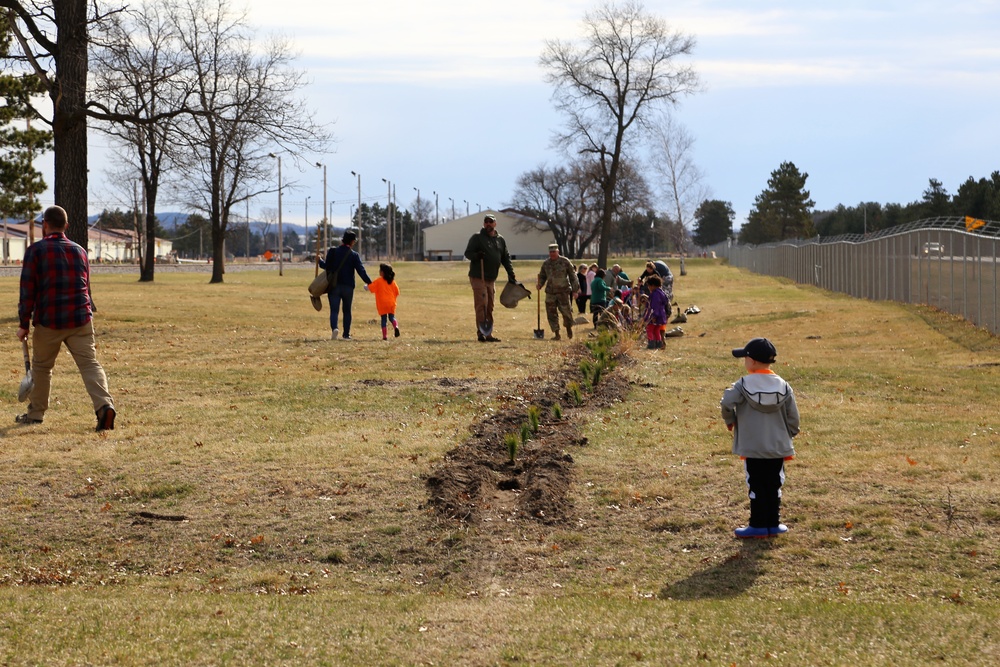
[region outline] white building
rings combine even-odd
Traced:
[[[88,254],[90,263],[109,262],[138,262],[138,253],[137,234],[130,230],[111,229],[103,230],[92,226],[88,232]],[[28,222],[12,223],[3,223],[0,233],[0,259],[5,263],[20,263],[31,240],[31,230]],[[155,238],[156,256],[168,256],[172,250],[172,240]],[[40,240],[43,236],[41,223],[34,223],[34,241]]]
[[[548,257],[548,245],[555,242],[554,236],[546,223],[508,209],[503,211],[488,210],[462,217],[449,222],[428,227],[424,231],[424,258],[431,260],[465,260],[464,253],[471,236],[480,232],[483,226],[484,217],[489,213],[497,218],[497,231],[505,240],[509,252],[513,259],[543,259]]]

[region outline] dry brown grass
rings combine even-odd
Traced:
[[[314,313],[305,294],[311,271],[231,272],[223,286],[207,286],[207,275],[163,274],[150,286],[127,276],[96,275],[99,345],[122,416],[114,433],[94,435],[88,402],[69,357],[56,365],[52,409],[39,428],[0,427],[0,624],[0,662],[11,664],[534,664],[629,663],[790,664],[973,664],[999,651],[996,637],[1000,509],[995,490],[1000,469],[994,408],[1000,352],[996,339],[932,310],[859,301],[741,272],[707,261],[692,261],[674,291],[681,304],[703,308],[660,353],[634,344],[615,374],[632,385],[601,384],[585,407],[562,406],[588,443],[567,448],[574,461],[570,517],[554,524],[497,510],[472,524],[451,519],[433,509],[423,480],[490,415],[525,413],[551,375],[578,355],[567,342],[534,341],[535,304],[497,312],[498,345],[476,344],[469,288],[461,267],[444,263],[399,266],[401,338],[382,344],[370,295],[356,294],[354,342],[328,341],[327,311]],[[730,532],[747,518],[745,488],[716,407],[722,391],[742,370],[728,351],[759,334],[776,341],[780,373],[794,385],[803,417],[797,460],[789,464],[784,516],[793,530],[783,540],[737,544]],[[13,334],[0,347],[9,371],[0,399],[14,415],[21,357]],[[16,280],[1,277],[0,311],[15,313]],[[535,263],[521,264],[521,279],[532,275]],[[149,516],[186,516],[181,523]]]

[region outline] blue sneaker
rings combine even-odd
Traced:
[[[737,538],[745,539],[750,538],[756,538],[760,539],[769,537],[770,533],[768,528],[764,528],[748,526],[735,529],[734,533]]]
[[[770,537],[773,537],[787,533],[789,529],[786,524],[780,524],[775,527],[770,527],[767,529]]]

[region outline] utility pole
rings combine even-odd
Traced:
[[[417,193],[417,199],[416,214],[414,222],[413,251],[413,259],[416,260],[418,247],[417,242],[417,238],[421,231],[419,218],[421,209],[420,202],[420,192],[419,188],[414,187],[414,189]]]
[[[383,177],[382,181],[387,184],[387,196],[386,219],[386,256],[388,257],[392,256],[392,233],[393,229],[392,220],[392,183]]]
[[[323,168],[323,188],[324,196],[322,228],[322,233],[324,237],[328,234],[329,220],[327,216],[328,205],[327,202],[327,172],[326,165],[317,162],[315,166]],[[316,275],[318,275],[321,248],[320,241],[320,233],[318,230],[316,241]]]
[[[351,170],[351,174],[357,176],[358,204],[357,209],[358,213],[357,236],[357,251],[360,252],[362,233],[362,224],[361,201],[361,175]]]
[[[279,276],[283,276],[283,244],[282,215],[282,192],[283,188],[281,170],[281,156],[272,153],[268,156],[277,158],[278,168],[278,230]]]

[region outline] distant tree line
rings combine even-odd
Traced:
[[[954,195],[950,195],[939,180],[931,178],[920,199],[907,204],[863,202],[853,206],[839,205],[831,210],[814,210],[814,204],[805,185],[808,174],[800,171],[792,162],[784,162],[772,173],[767,186],[757,197],[747,220],[735,238],[742,244],[759,244],[791,239],[871,233],[918,220],[939,217],[972,217],[987,220],[1000,220],[1000,171],[994,171],[989,178],[969,178],[961,184]],[[692,240],[697,246],[706,247],[735,237],[732,229],[735,215],[729,202],[705,199],[696,211]]]
[[[33,75],[33,93],[44,91],[51,101],[51,111],[26,99],[26,116],[51,128],[55,172],[54,197],[69,211],[68,237],[87,248],[87,136],[89,119],[112,139],[120,169],[114,181],[124,187],[125,201],[142,202],[140,281],[153,280],[156,205],[161,192],[210,221],[210,250],[214,260],[211,282],[223,282],[226,237],[237,206],[262,193],[274,191],[275,158],[285,156],[295,163],[303,152],[323,153],[330,139],[326,129],[315,122],[301,95],[305,74],[292,67],[294,58],[289,44],[281,39],[261,39],[242,11],[233,7],[229,0],[142,0],[127,5],[123,2],[0,0],[0,7],[7,9],[3,30],[14,35],[0,56],[9,72]]]
[[[931,178],[920,199],[909,204],[865,202],[852,206],[839,205],[832,210],[812,212],[816,234],[824,236],[871,233],[921,219],[948,216],[967,216],[987,220],[1000,220],[1000,171],[994,171],[989,178],[976,179],[971,176],[961,184],[954,195],[950,195],[939,180]]]

